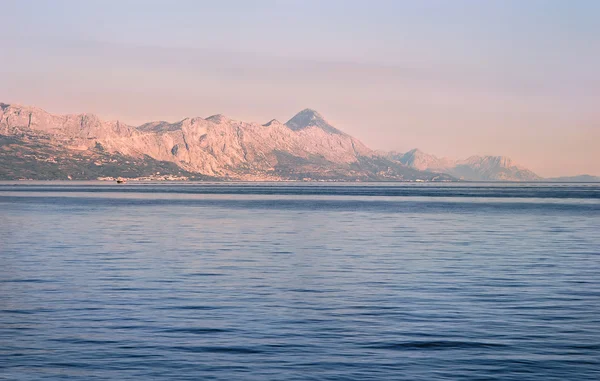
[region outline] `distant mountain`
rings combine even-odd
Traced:
[[[104,121],[92,114],[55,115],[38,108],[0,103],[0,179],[93,179],[99,177],[133,177],[262,180],[334,180],[355,181],[384,180],[405,181],[422,180],[431,181],[454,180],[450,175],[419,170],[377,154],[358,140],[335,128],[316,111],[308,109],[301,111],[284,124],[274,120],[263,125],[233,120],[223,115],[214,115],[208,118],[192,117],[173,123],[162,121],[149,122],[136,127],[117,121]]]
[[[384,156],[416,169],[450,174],[460,179],[475,181],[532,181],[541,180],[541,177],[530,170],[516,164],[509,158],[501,156],[472,156],[464,160],[455,160],[444,158],[439,158],[433,155],[425,153],[417,149],[414,149],[406,153],[389,153]]]
[[[444,172],[455,165],[455,162],[449,159],[437,157],[423,152],[418,149],[414,149],[402,155],[396,155],[397,160],[404,164],[416,169],[440,172]]]
[[[600,177],[598,176],[586,175],[578,175],[577,176],[573,176],[557,177],[543,179],[546,181],[557,182],[600,182]]]
[[[472,156],[465,160],[457,162],[456,164],[449,172],[460,178],[472,180],[514,181],[532,181],[539,180],[542,178],[530,170],[521,166],[514,164],[511,159],[501,156]]]

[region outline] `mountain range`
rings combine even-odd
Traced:
[[[463,160],[456,160],[444,158],[440,158],[423,152],[417,149],[414,149],[404,154],[394,153],[388,153],[386,156],[391,159],[416,169],[434,172],[447,173],[460,179],[475,181],[538,181],[543,179],[530,170],[522,166],[515,164],[510,158],[502,156],[471,156]]]
[[[264,180],[320,180],[369,181],[396,180],[450,181],[456,179],[450,175],[418,170],[378,155],[358,140],[333,127],[316,111],[307,109],[300,112],[284,124],[274,119],[263,125],[233,120],[222,115],[189,118],[173,123],[161,121],[147,123],[140,126],[131,126],[118,121],[104,121],[92,114],[55,115],[38,108],[1,103],[0,108],[0,179],[93,179],[105,177]]]
[[[93,114],[54,115],[36,107],[0,103],[0,179],[91,179],[125,177],[129,178],[218,180],[223,179],[255,181],[270,180],[392,181],[423,181],[494,180],[529,181],[542,179],[529,170],[513,163],[508,158],[492,156],[472,156],[465,160],[453,160],[440,158],[415,150],[404,153],[374,151],[355,138],[334,127],[316,111],[305,108],[285,123],[274,120],[261,124],[233,120],[223,115],[187,118],[177,122],[156,121],[134,126],[117,121],[104,121]]]

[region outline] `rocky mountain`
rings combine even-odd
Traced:
[[[120,177],[129,178],[172,179],[216,180],[209,176],[185,171],[173,163],[155,160],[147,156],[133,157],[122,155],[118,153],[108,153],[101,149],[79,150],[66,150],[52,141],[36,135],[22,135],[17,137],[0,135],[0,180],[30,179],[43,180],[69,179],[80,180],[85,180],[101,178],[116,178]]]
[[[233,120],[222,115],[189,118],[173,123],[162,121],[149,122],[140,126],[131,126],[118,121],[104,121],[92,114],[55,115],[38,108],[0,103],[0,179],[32,178],[37,179],[56,178],[90,179],[107,176],[141,177],[155,175],[176,177],[254,180],[294,180],[303,179],[326,180],[425,180],[430,181],[453,180],[452,176],[420,170],[379,155],[354,138],[335,128],[314,110],[307,109],[300,112],[284,124],[273,120],[264,125]]]
[[[444,158],[440,158],[423,152],[417,149],[414,149],[406,153],[388,153],[386,157],[416,169],[450,174],[460,179],[475,181],[532,181],[541,180],[542,178],[526,168],[513,163],[511,159],[503,156],[472,156],[464,160],[455,160]]]
[[[503,156],[471,156],[465,160],[459,161],[449,172],[460,178],[472,180],[514,181],[532,181],[539,180],[542,178],[528,169],[513,163],[511,159]]]
[[[455,162],[449,159],[443,158],[439,158],[433,155],[425,153],[416,148],[404,154],[395,154],[395,156],[400,162],[413,168],[438,172],[444,172],[455,165]]]

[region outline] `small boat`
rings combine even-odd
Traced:
[[[126,183],[126,180],[124,179],[118,179],[115,181],[119,184],[123,184]]]

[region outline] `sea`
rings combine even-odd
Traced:
[[[524,381],[600,380],[600,184],[496,183],[188,183],[36,182],[0,182],[0,380],[515,380]]]

